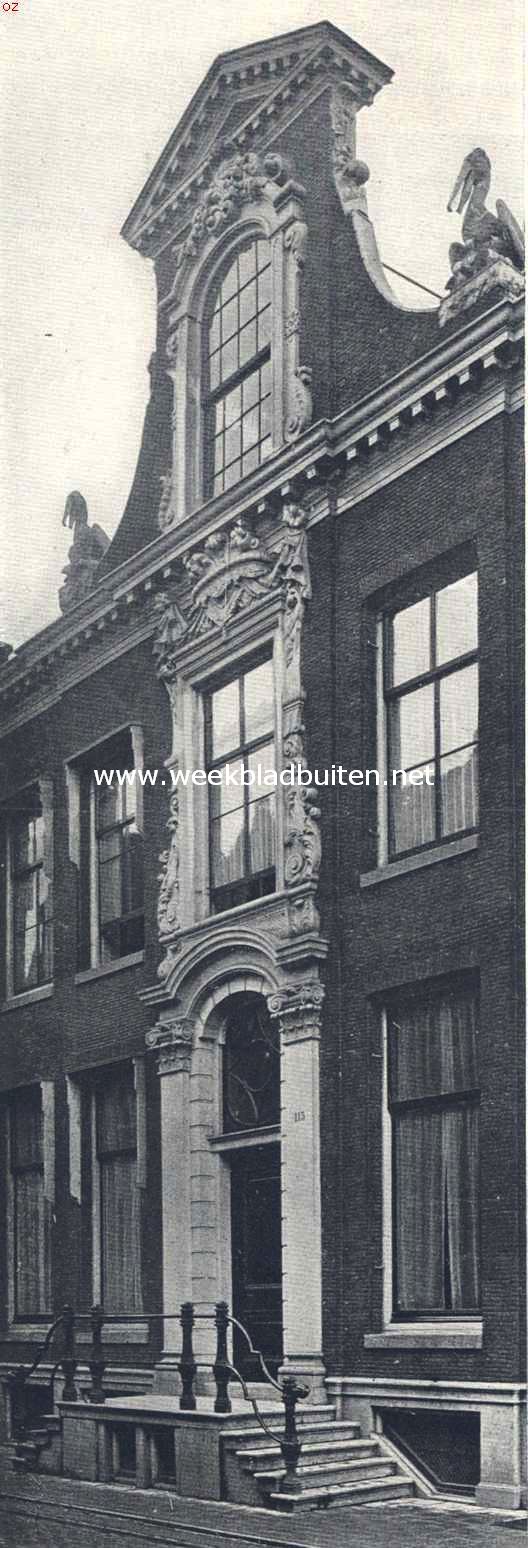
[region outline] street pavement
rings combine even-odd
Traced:
[[[92,1486],[83,1486],[83,1503],[70,1504],[65,1498],[45,1499],[22,1477],[10,1498],[0,1494],[0,1548],[512,1548],[526,1541],[526,1517],[455,1505],[445,1506],[416,1501],[375,1507],[339,1507],[325,1512],[313,1511],[292,1517],[240,1507],[179,1500],[164,1494],[136,1496],[132,1511],[129,1490],[121,1503],[118,1490],[112,1490],[112,1499],[101,1506]]]

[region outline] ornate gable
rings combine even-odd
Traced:
[[[392,71],[333,25],[326,22],[218,57],[208,73],[155,167],[121,232],[131,246],[154,258],[179,229],[183,229],[193,209],[214,176],[215,166],[225,153],[225,140],[229,141],[233,151],[245,153],[283,127],[303,96],[308,97],[325,79],[347,82],[359,107],[370,103],[379,89],[391,79]]]

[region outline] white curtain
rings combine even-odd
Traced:
[[[390,1086],[394,1139],[394,1194],[397,1304],[400,1311],[469,1310],[479,1306],[478,1203],[478,1107],[475,1095],[478,1080],[475,1001],[471,995],[441,997],[399,1012],[391,1023]]]

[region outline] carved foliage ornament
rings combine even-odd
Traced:
[[[190,229],[187,238],[173,250],[180,276],[187,265],[197,258],[201,248],[208,237],[218,235],[230,222],[234,220],[245,203],[258,201],[269,184],[275,185],[274,192],[285,182],[288,170],[287,165],[281,155],[269,154],[262,158],[255,153],[248,152],[231,156],[220,165],[211,183],[193,212]]]
[[[297,647],[306,600],[311,596],[306,533],[306,514],[301,506],[288,502],[283,510],[283,535],[278,553],[263,546],[241,520],[219,533],[213,533],[203,544],[184,557],[183,563],[192,586],[191,602],[186,611],[167,593],[160,593],[155,601],[156,625],[154,652],[160,676],[168,679],[175,670],[175,658],[182,643],[203,637],[217,630],[226,631],[234,619],[280,589],[284,596],[286,656],[287,663],[291,660]]]
[[[179,820],[179,798],[176,790],[170,797],[169,814],[166,826],[170,835],[169,847],[162,851],[159,857],[160,869],[158,880],[160,884],[158,898],[157,918],[160,941],[173,934],[179,927],[179,842],[178,838]]]

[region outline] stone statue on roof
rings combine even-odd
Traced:
[[[68,563],[63,570],[65,579],[59,591],[59,605],[64,614],[84,599],[94,587],[96,572],[100,562],[109,545],[109,538],[98,524],[88,525],[88,506],[83,495],[75,489],[67,497],[62,524],[73,529],[73,542],[69,550]]]

